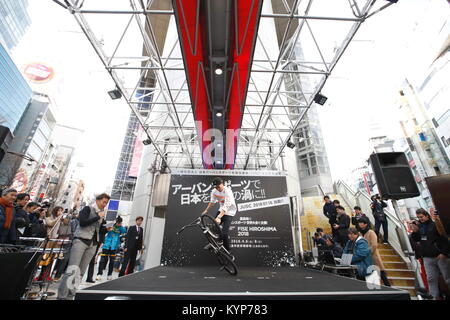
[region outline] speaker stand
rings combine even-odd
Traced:
[[[400,223],[400,233],[402,238],[400,242],[400,246],[405,255],[409,258],[412,268],[415,272],[415,276],[418,288],[425,288],[422,278],[420,274],[420,267],[415,257],[414,251],[412,248],[406,228],[400,216],[400,212],[397,200],[393,199],[391,201],[393,206],[396,217]],[[401,244],[404,243],[404,246]]]

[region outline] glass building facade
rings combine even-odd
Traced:
[[[31,21],[27,11],[28,4],[28,0],[0,0],[0,42],[4,43],[9,50],[16,46],[22,36],[25,34],[26,30],[31,23]]]
[[[9,128],[13,133],[28,104],[32,95],[32,90],[23,77],[4,47],[0,43],[0,124]]]
[[[140,125],[137,117],[131,112],[128,124],[122,147],[111,194],[111,199],[122,201],[132,201],[136,185],[136,177],[130,175],[130,170],[136,146],[137,133]],[[147,113],[150,107],[150,104],[144,102],[151,102],[152,98],[151,94],[145,90],[138,89],[136,93],[136,98],[139,98],[143,103],[138,103],[138,108],[143,117]],[[154,79],[148,79],[149,82],[154,86]],[[145,79],[141,85],[146,86]]]

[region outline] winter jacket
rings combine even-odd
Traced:
[[[6,212],[4,207],[0,205],[0,243],[14,244],[17,239],[16,229],[15,222],[15,208],[13,208],[13,213],[12,211],[13,217],[9,229],[6,229],[3,227],[5,223],[6,219]]]
[[[429,220],[424,223],[419,223],[419,230],[411,234],[411,239],[417,243],[420,249],[420,252],[423,257],[427,257],[436,258],[439,254],[443,254],[449,257],[450,255],[450,248],[448,240],[445,236],[441,236],[438,232],[435,223],[431,220]]]
[[[351,241],[348,241],[344,249],[344,253],[349,253],[353,254],[351,262],[352,265],[356,265],[358,274],[362,277],[365,277],[367,274],[368,268],[373,265],[373,262],[369,245],[366,239],[360,236],[355,242]]]
[[[386,218],[386,214],[384,212],[384,208],[388,207],[387,206],[387,204],[383,201],[381,199],[381,202],[375,201],[374,200],[371,204],[372,213],[374,217],[375,220],[378,221],[384,222]]]
[[[120,227],[114,226],[112,230],[107,232],[106,236],[105,237],[104,243],[102,248],[104,249],[111,250],[116,250],[119,248],[120,242],[120,236],[125,235],[127,232],[126,228],[125,228],[121,226]]]
[[[334,257],[337,258],[341,258],[341,257],[343,253],[343,248],[337,243],[336,243],[333,245],[334,246],[328,249],[332,251]]]
[[[339,228],[337,229],[340,239],[346,239],[348,235],[348,229],[350,226],[350,217],[346,214],[344,213],[337,216],[337,222],[336,222],[339,226]]]
[[[47,228],[47,233],[50,239],[57,239],[58,237],[58,233],[61,222],[61,218],[60,220],[59,217],[56,217],[56,218],[51,215],[51,216],[45,218],[45,224]]]
[[[358,231],[361,231],[358,224],[359,220],[363,217],[368,217],[363,213],[359,214],[358,214],[352,217],[351,216],[351,221],[352,223]]]
[[[30,219],[28,213],[22,208],[24,207],[16,206],[15,209],[16,209],[15,218],[16,235],[16,239],[19,240],[19,238],[24,236],[26,228],[28,228],[30,224]],[[22,233],[19,229],[21,229],[24,228]]]
[[[24,207],[16,206],[15,209],[15,220],[16,218],[15,224],[17,229],[26,227],[30,224],[30,220],[28,214],[23,208]]]
[[[373,230],[367,229],[366,230],[362,230],[361,233],[363,233],[364,237],[367,241],[369,245],[372,255],[372,257],[374,264],[378,266],[381,271],[385,270],[380,254],[378,248],[378,238],[376,234]]]
[[[329,219],[329,223],[332,224],[336,223],[336,219],[337,215],[335,207],[333,203],[332,202],[328,202],[324,204],[323,209],[323,214]]]

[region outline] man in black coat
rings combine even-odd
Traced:
[[[337,213],[336,211],[336,207],[327,194],[323,199],[324,199],[323,212],[323,214],[327,217],[330,224],[333,236],[334,237],[338,236],[337,235],[335,229],[333,229],[333,224],[337,223],[336,222]]]
[[[371,197],[372,202],[370,206],[375,220],[375,232],[377,235],[378,239],[380,239],[380,232],[381,225],[383,228],[383,240],[384,244],[388,244],[388,223],[386,215],[384,212],[384,208],[386,208],[387,204],[383,201],[379,195],[375,195]]]
[[[30,220],[29,215],[25,208],[27,204],[30,200],[30,198],[29,194],[25,193],[21,193],[17,195],[15,206],[15,224],[17,237],[17,241],[16,244],[20,244],[22,243],[19,239],[24,236],[25,230],[30,224]]]
[[[136,219],[136,226],[130,226],[127,233],[126,238],[125,247],[124,251],[125,251],[124,259],[121,270],[119,274],[119,278],[124,275],[133,273],[135,266],[137,254],[139,250],[142,250],[143,244],[143,229],[141,225],[143,221],[143,217],[139,216]]]
[[[336,209],[338,214],[337,218],[337,222],[333,225],[333,229],[337,231],[338,235],[337,240],[342,247],[346,247],[345,246],[348,240],[348,230],[350,226],[350,217],[345,213],[345,209],[341,206],[337,206]]]
[[[412,230],[411,239],[419,246],[423,261],[429,287],[429,292],[435,300],[439,299],[439,283],[438,285],[439,274],[441,274],[447,286],[450,288],[450,246],[447,237],[440,233],[429,213],[423,208],[416,209],[416,215],[419,221],[417,224],[409,224]]]

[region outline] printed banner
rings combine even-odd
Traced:
[[[245,211],[263,208],[273,207],[283,205],[289,205],[289,198],[287,197],[284,197],[280,198],[272,199],[257,201],[256,202],[242,203],[237,205],[240,212]]]
[[[232,189],[238,209],[230,227],[231,249],[236,258],[236,265],[241,266],[272,266],[291,265],[295,263],[289,201],[285,176],[275,175],[254,176],[224,175],[220,176],[225,182]],[[216,175],[178,174],[172,174],[169,195],[169,202],[165,216],[165,229],[161,261],[163,265],[179,266],[194,265],[217,265],[217,260],[211,253],[203,249],[207,244],[207,240],[198,227],[187,229],[177,237],[176,232],[183,226],[189,223],[199,216],[209,203],[212,189],[211,181],[217,176],[216,170],[207,170],[211,172],[216,172]],[[219,203],[207,213],[214,218],[219,208]]]

